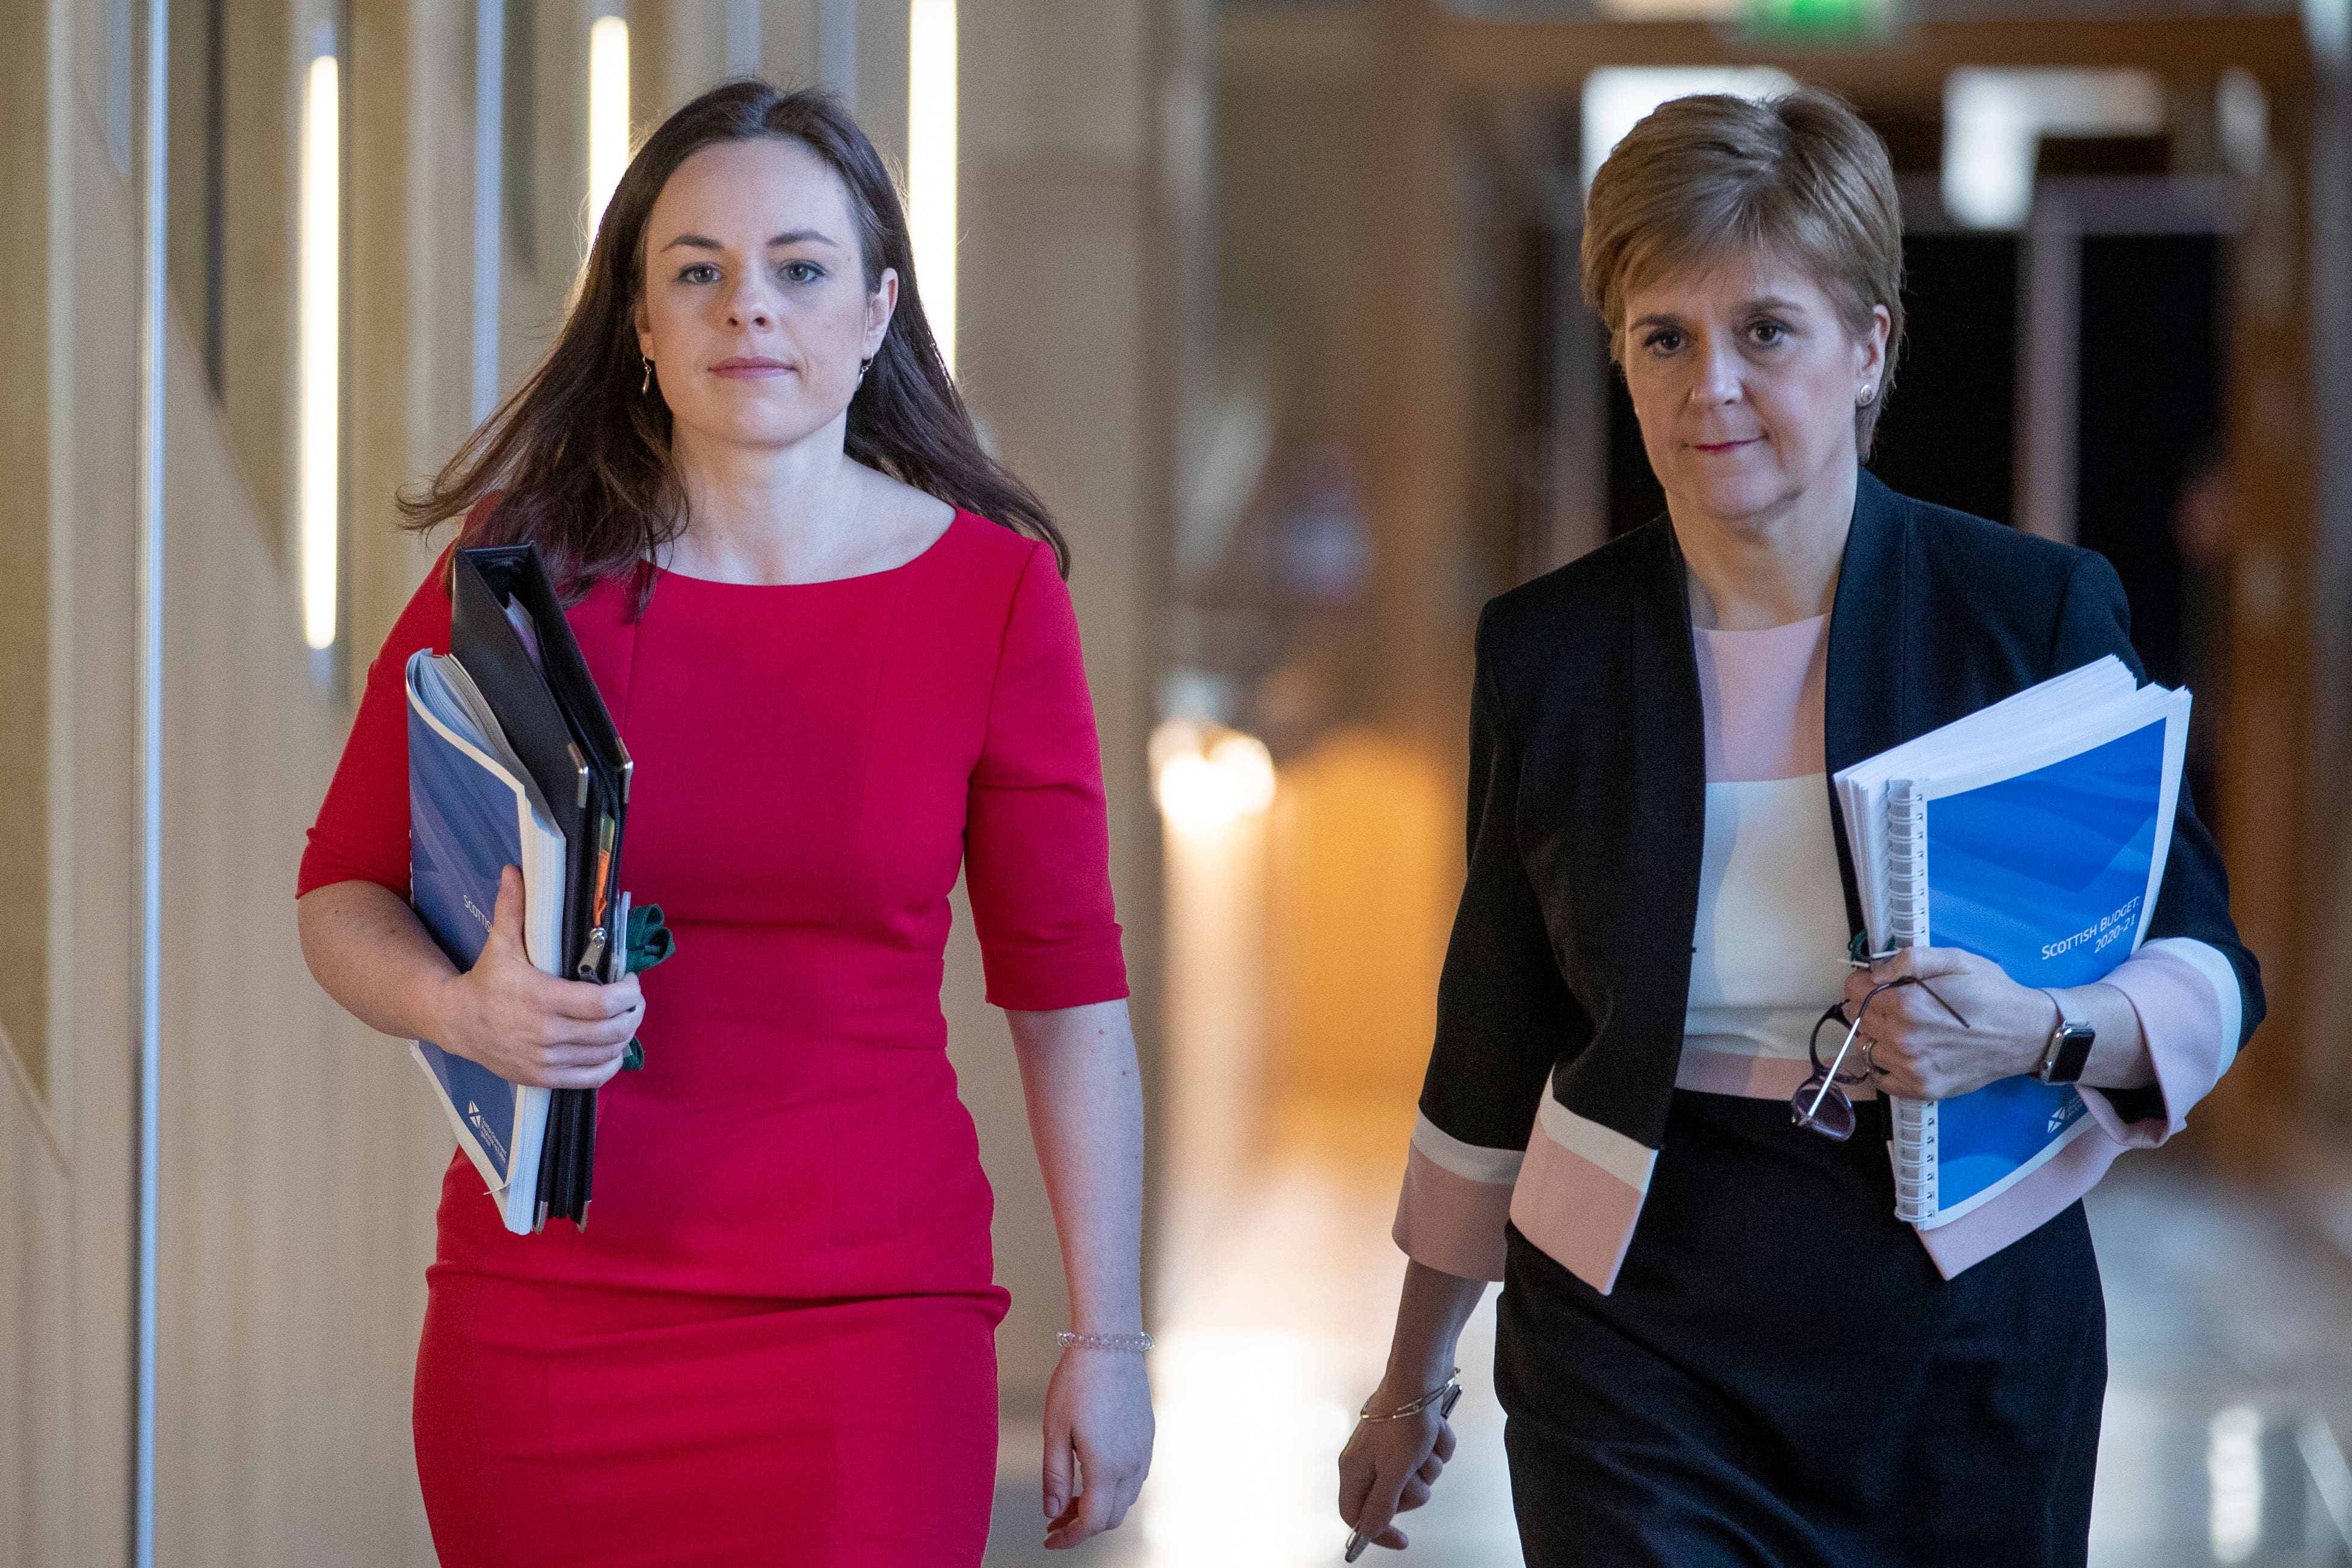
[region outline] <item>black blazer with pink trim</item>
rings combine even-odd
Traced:
[[[1471,718],[1467,879],[1441,978],[1434,1046],[1420,1103],[1423,1116],[1451,1138],[1493,1150],[1525,1149],[1546,1082],[1565,1108],[1654,1150],[1661,1145],[1680,1056],[1706,821],[1703,722],[1682,555],[1664,517],[1489,603],[1480,620]],[[1826,772],[1835,772],[2046,679],[2114,653],[2143,681],[2120,582],[2105,558],[1896,494],[1864,470],[1832,607],[1826,689]],[[2223,865],[2184,789],[2149,937],[2193,937],[2225,955],[2241,983],[2243,1043],[2264,1014],[2259,967],[2231,921]],[[2127,1121],[2162,1110],[2154,1089],[2109,1094]],[[1840,821],[1836,836],[1851,922],[1859,931],[1860,910]]]

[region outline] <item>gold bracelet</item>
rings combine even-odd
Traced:
[[[1445,1383],[1393,1411],[1382,1414],[1372,1414],[1369,1400],[1360,1413],[1360,1422],[1390,1422],[1418,1415],[1460,1393],[1459,1370],[1458,1365],[1450,1371]]]

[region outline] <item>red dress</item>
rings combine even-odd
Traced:
[[[986,1535],[997,1427],[992,1334],[1009,1299],[992,1280],[990,1192],[948,1058],[940,997],[952,884],[964,869],[992,1004],[1055,1010],[1127,994],[1109,886],[1099,755],[1070,601],[1047,547],[962,512],[927,552],[894,570],[816,584],[736,585],[662,573],[638,621],[622,584],[604,584],[569,613],[588,664],[636,763],[622,880],[639,903],[660,903],[678,936],[676,958],[645,976],[646,1068],[616,1077],[601,1095],[595,1196],[586,1230],[556,1221],[537,1237],[509,1236],[462,1153],[445,1174],[414,1399],[417,1463],[436,1549],[447,1568],[570,1564],[977,1564]],[[300,889],[361,878],[408,893],[404,660],[419,647],[446,651],[450,611],[436,572],[413,599],[380,654],[301,867]]]

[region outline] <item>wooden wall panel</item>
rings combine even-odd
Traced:
[[[39,1100],[14,1061],[0,1061],[0,1563],[47,1565],[73,1562],[73,1453],[67,1438],[74,1425],[70,1362],[61,1352],[70,1342],[68,1291],[61,1287],[70,1277],[69,1172]]]
[[[0,1054],[13,1049],[33,1089],[44,1090],[48,1078],[49,778],[51,761],[51,610],[47,295],[37,288],[12,288],[0,294],[0,341],[12,344],[10,372],[0,379],[0,426],[10,433],[0,447],[0,494],[10,498],[12,522],[0,530]],[[31,40],[35,47],[0,51],[0,206],[12,216],[0,228],[0,277],[37,279],[47,273],[47,110],[46,19],[37,0],[0,2],[0,36]]]
[[[1094,695],[1110,809],[1112,869],[1148,1084],[1151,1080],[1159,942],[1159,831],[1143,763],[1157,668],[1152,594],[1169,513],[1153,486],[1159,425],[1171,411],[1148,370],[1153,320],[1168,303],[1146,291],[1155,58],[1150,46],[1152,0],[1009,0],[961,30],[959,373],[973,408],[1007,462],[1043,493],[1073,545],[1072,586]],[[1067,1318],[1061,1267],[1003,1023],[981,999],[977,955],[960,910],[946,998],[953,1061],[982,1131],[983,1161],[997,1193],[997,1273],[1015,1300],[998,1338],[1002,1386],[1007,1410],[1036,1410]],[[904,87],[895,110],[869,102],[862,53],[860,120],[880,144],[903,143]],[[896,112],[898,135],[886,142],[887,115]]]
[[[159,1561],[195,1564],[409,1564],[430,1561],[408,1439],[408,1392],[447,1131],[397,1042],[376,1037],[342,1013],[311,981],[295,942],[293,887],[303,835],[342,742],[343,714],[312,678],[290,582],[276,569],[204,400],[184,337],[173,360],[166,639],[162,1332],[159,1451]]]
[[[133,853],[136,464],[130,458],[138,418],[137,275],[131,194],[92,118],[71,110],[52,118],[51,222],[76,238],[51,264],[54,331],[71,347],[70,372],[51,379],[58,466],[51,473],[58,602],[74,607],[53,647],[59,668],[52,689],[62,694],[52,842],[61,846],[51,962],[53,1110],[68,1166],[64,1221],[69,1237],[70,1272],[39,1278],[61,1304],[62,1338],[30,1348],[68,1366],[72,1397],[68,1425],[40,1459],[70,1467],[74,1497],[67,1564],[121,1563],[127,1559],[130,1505],[134,1121]]]
[[[394,1044],[344,1019],[308,979],[292,940],[292,862],[341,737],[342,716],[311,679],[290,593],[185,332],[170,343],[168,516],[167,959],[160,1521],[164,1562],[217,1563],[430,1563],[408,1450],[406,1397],[445,1129]],[[0,1074],[0,1562],[54,1568],[125,1560],[130,1472],[133,1020],[134,439],[139,395],[133,194],[109,155],[99,118],[76,102],[6,143],[50,148],[44,176],[26,200],[73,237],[26,270],[50,285],[22,291],[52,313],[31,335],[70,352],[42,388],[52,435],[51,556],[46,575],[75,614],[55,624],[51,843],[65,895],[52,901],[50,1081],[45,1105],[21,1071]]]

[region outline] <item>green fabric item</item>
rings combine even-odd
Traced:
[[[652,969],[673,955],[677,947],[674,932],[667,926],[661,907],[655,903],[633,907],[629,912],[625,938],[628,972],[638,973]],[[643,1070],[646,1056],[640,1041],[633,1037],[625,1048],[621,1070]]]
[[[651,969],[673,955],[676,945],[675,933],[667,926],[662,908],[656,903],[632,907],[629,913],[625,936],[629,972],[639,973]]]

